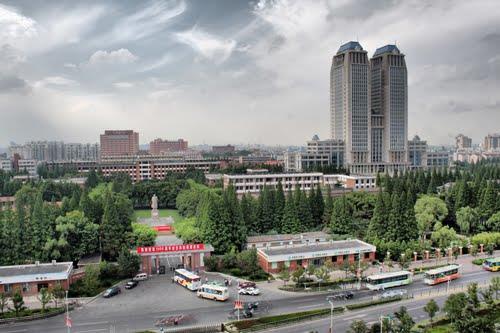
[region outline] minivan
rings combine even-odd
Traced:
[[[141,281],[146,280],[148,279],[148,275],[145,273],[140,273],[136,275],[133,279],[135,281]]]

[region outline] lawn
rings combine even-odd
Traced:
[[[176,222],[178,221],[182,221],[183,217],[179,215],[178,211],[174,209],[159,209],[159,213],[160,217],[166,217],[171,216]],[[140,217],[151,217],[151,210],[147,209],[139,209],[134,211],[134,214],[136,219]]]

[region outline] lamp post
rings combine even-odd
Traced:
[[[361,250],[359,250],[358,255],[358,283],[357,290],[360,290],[361,288]]]
[[[69,312],[68,297],[68,290],[66,290],[65,294],[66,316],[66,320],[67,332],[69,333],[71,332],[71,328],[69,316]]]
[[[330,296],[326,298],[329,303],[331,308],[330,317],[330,329],[329,333],[333,333],[333,316],[334,302],[333,304],[332,300]]]

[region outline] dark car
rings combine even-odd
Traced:
[[[243,283],[239,283],[238,287],[239,289],[256,288],[256,283],[254,282],[241,282]]]
[[[330,298],[334,300],[346,300],[351,299],[354,297],[354,293],[351,291],[344,291],[337,293],[331,296]]]
[[[121,293],[121,289],[119,287],[115,286],[116,287],[112,287],[106,290],[103,295],[104,298],[108,298],[119,294]]]
[[[253,316],[253,311],[251,310],[244,310],[242,313],[243,317],[246,318],[252,318]]]
[[[138,284],[138,281],[130,280],[132,281],[128,281],[125,286],[125,289],[131,289],[135,288]]]

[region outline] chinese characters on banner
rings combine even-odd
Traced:
[[[157,246],[141,247],[137,247],[137,252],[138,254],[149,253],[157,253],[170,252],[185,251],[198,250],[202,250],[206,249],[204,244],[181,244],[179,245],[173,245]]]

